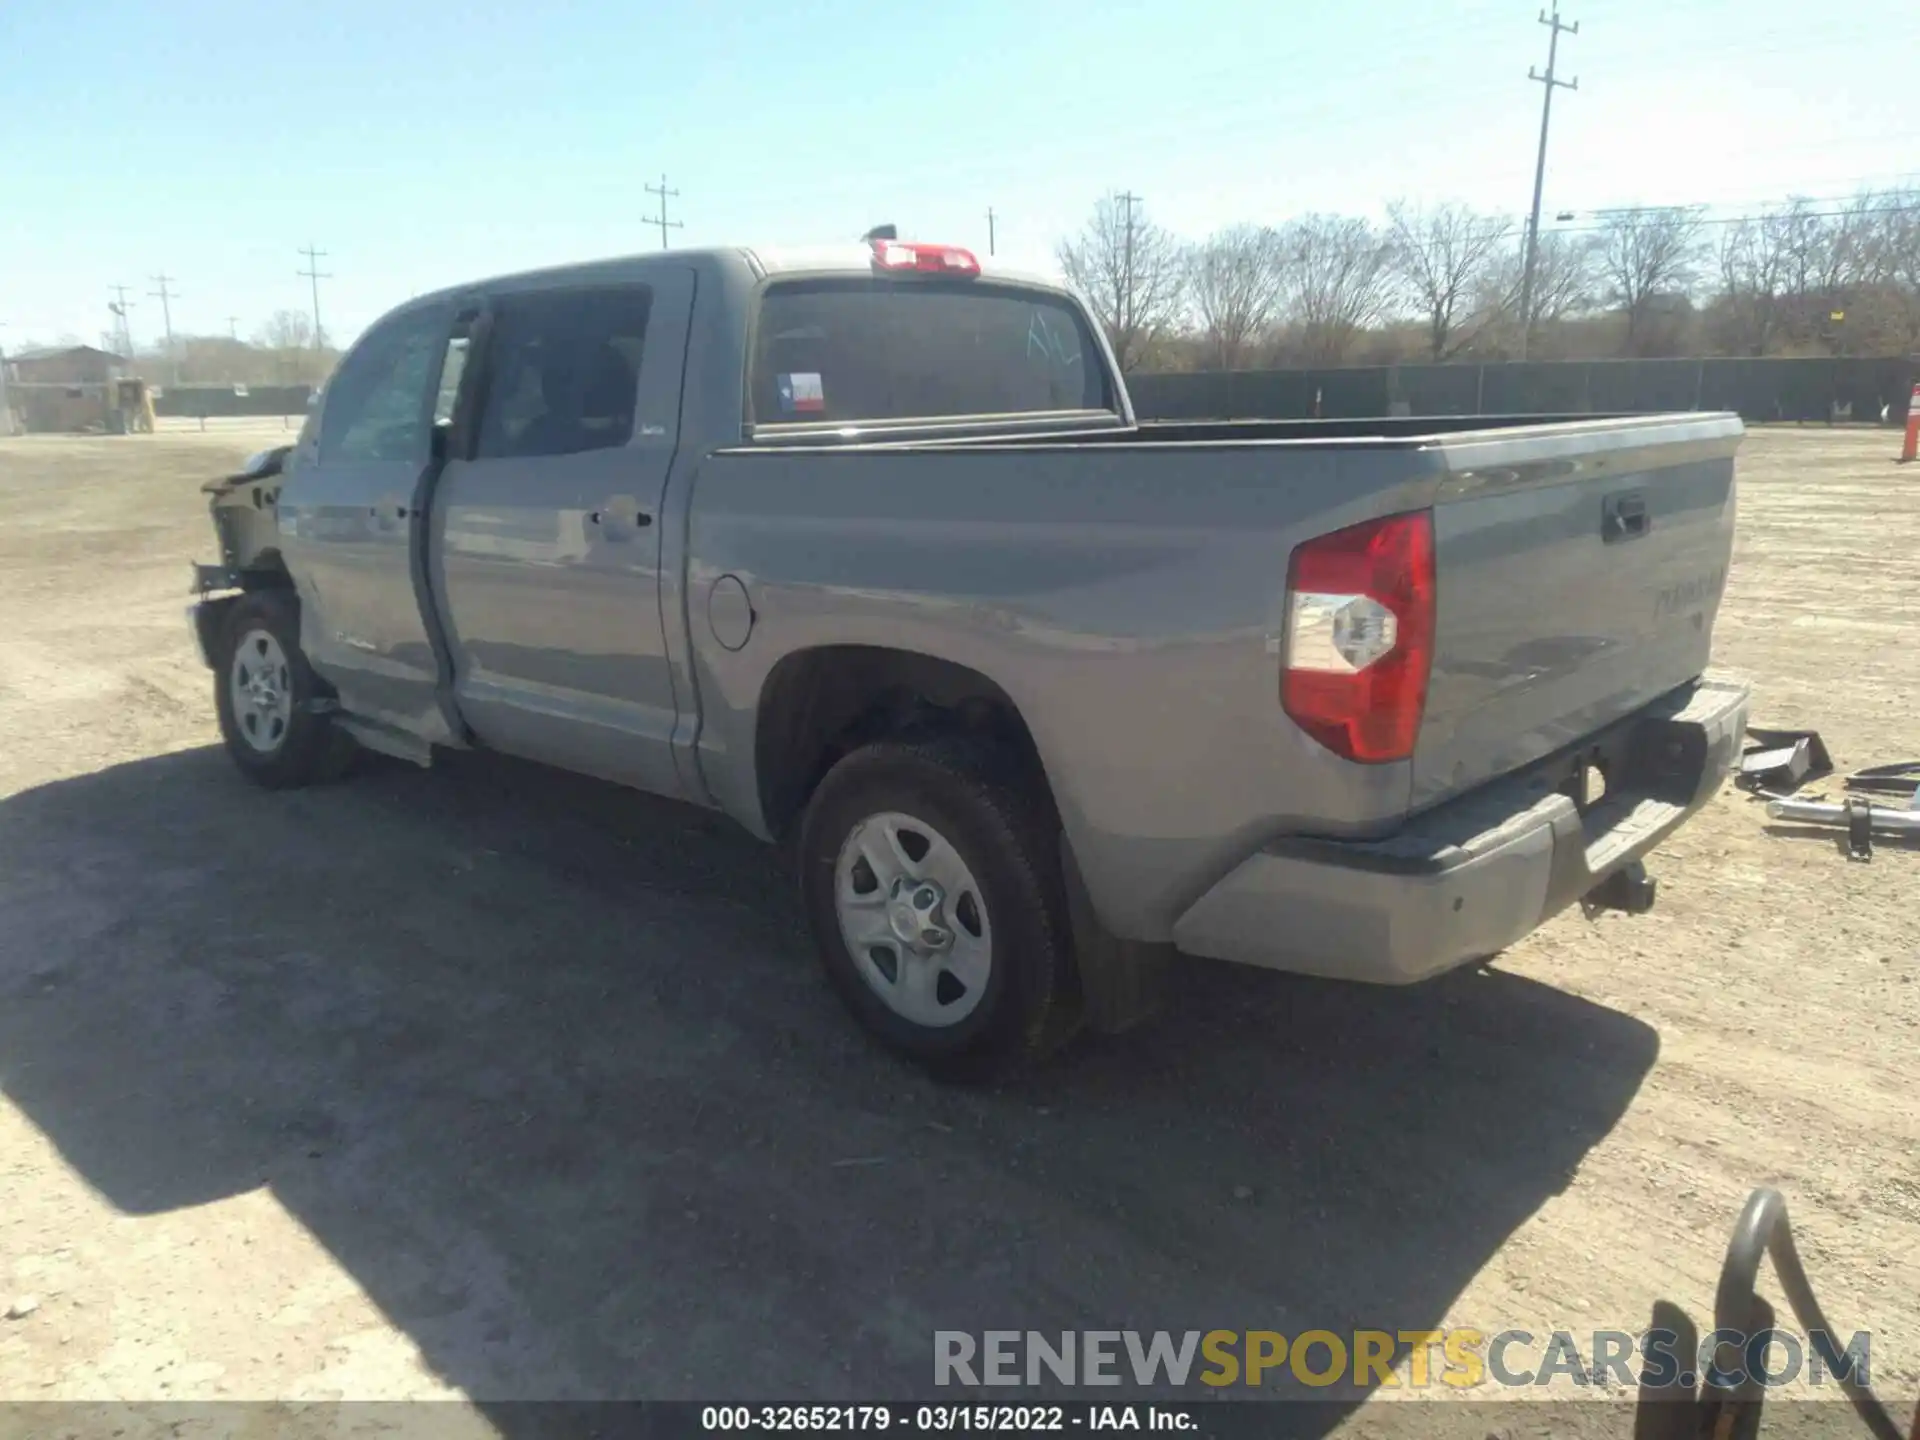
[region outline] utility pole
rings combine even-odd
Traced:
[[[230,314],[227,318],[229,323],[230,338],[237,341],[237,322],[239,317]]]
[[[1117,197],[1124,208],[1123,275],[1122,286],[1120,328],[1123,335],[1130,336],[1133,320],[1134,273],[1133,260],[1134,206],[1144,198],[1127,191]]]
[[[163,273],[149,278],[159,288],[150,294],[150,298],[157,298],[162,304],[163,316],[164,352],[170,373],[169,378],[171,383],[178,383],[177,365],[173,335],[170,318],[170,300],[177,297],[177,293],[169,290],[174,278]]]
[[[1540,214],[1553,92],[1557,88],[1578,89],[1578,80],[1564,81],[1557,78],[1557,44],[1560,33],[1578,34],[1579,23],[1562,24],[1556,1],[1552,15],[1540,12],[1538,23],[1550,27],[1549,55],[1545,74],[1540,74],[1530,67],[1529,80],[1544,84],[1543,107],[1530,218],[1526,239],[1520,306],[1521,325],[1519,359],[1526,359],[1532,321],[1533,286],[1539,239]]]
[[[308,246],[296,251],[307,258],[307,269],[295,273],[310,280],[311,286],[313,326],[313,346],[316,351],[323,349],[323,334],[318,296],[318,280],[324,278],[333,278],[330,272],[318,272],[317,259],[326,258],[328,252],[318,251],[310,241]]]
[[[659,186],[648,184],[644,187],[646,191],[659,197],[659,215],[657,221],[651,222],[657,224],[660,230],[662,250],[668,249],[668,229],[684,228],[682,222],[667,219],[667,202],[669,197],[678,198],[680,193],[677,189],[668,189],[667,184],[667,175],[663,172]]]
[[[130,328],[129,312],[133,305],[126,298],[127,286],[116,284],[108,287],[116,299],[109,304],[109,310],[116,318],[118,336],[117,341],[125,358],[131,362],[133,356],[133,343]]]
[[[989,256],[994,256],[996,252],[996,216],[993,207],[989,206],[986,212],[986,216],[989,232]]]

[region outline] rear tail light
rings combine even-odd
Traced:
[[[1285,667],[1280,690],[1284,711],[1305,731],[1336,754],[1361,763],[1385,763],[1410,757],[1423,714],[1432,656],[1435,592],[1431,511],[1385,517],[1321,537],[1295,548],[1289,567]]]
[[[976,277],[980,272],[980,265],[973,253],[963,248],[947,245],[912,243],[876,237],[871,243],[874,266],[882,270],[927,272]]]

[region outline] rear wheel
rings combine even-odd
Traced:
[[[801,886],[821,958],[838,992],[865,1027],[896,1051],[939,1069],[976,1073],[1035,1058],[1059,1045],[1075,1027],[1077,1006],[1057,842],[1050,814],[999,753],[959,738],[871,744],[845,757],[824,778],[808,805],[800,840]]]
[[[234,602],[226,618],[215,683],[219,722],[228,754],[245,777],[266,788],[295,788],[336,777],[344,771],[354,755],[354,741],[312,706],[324,692],[298,644],[298,603],[288,591],[251,592]]]

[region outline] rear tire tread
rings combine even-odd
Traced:
[[[1042,787],[1016,757],[989,742],[961,734],[877,741],[842,757],[816,788],[803,817],[797,851],[802,893],[823,963],[837,990],[865,1027],[891,1048],[952,1079],[1005,1078],[1059,1050],[1080,1028],[1080,1006],[1063,877],[1060,873],[1057,819]],[[858,975],[841,937],[833,903],[834,868],[844,837],[863,815],[891,809],[920,814],[960,847],[983,887],[995,934],[990,992],[976,1012],[947,1030],[917,1026],[892,1012]]]

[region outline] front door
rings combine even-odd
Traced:
[[[437,671],[411,563],[417,496],[431,459],[436,389],[453,319],[452,307],[435,304],[403,311],[376,324],[341,362],[325,391],[316,430],[304,436],[281,489],[277,509],[282,552],[301,596],[302,646],[316,670],[334,685],[346,710],[392,723],[434,742],[451,738],[437,702]]]
[[[474,734],[494,748],[675,796],[681,792],[671,744],[677,710],[663,633],[660,591],[661,501],[676,444],[681,374],[693,285],[691,269],[663,265],[642,283],[543,286],[493,295],[469,399],[478,411],[462,429],[472,437],[448,463],[435,488],[429,569],[452,663],[455,704]]]

